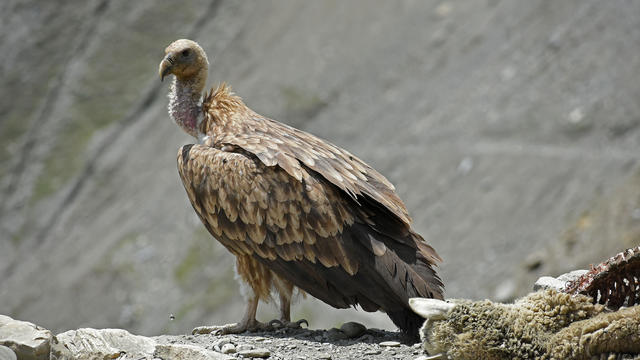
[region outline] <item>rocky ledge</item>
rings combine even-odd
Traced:
[[[163,360],[264,359],[445,359],[460,360],[486,358],[499,359],[521,358],[526,359],[587,359],[591,358],[624,359],[640,359],[640,290],[640,246],[620,253],[587,271],[573,271],[557,278],[543,277],[536,282],[533,293],[511,304],[494,303],[490,301],[411,299],[410,304],[415,311],[427,319],[421,331],[422,344],[406,344],[399,333],[367,328],[359,323],[347,322],[340,329],[320,330],[282,328],[274,331],[224,335],[203,334],[175,336],[165,335],[153,337],[134,335],[123,329],[76,329],[57,334],[31,323],[0,315],[0,360],[33,359],[133,359]]]
[[[48,330],[31,323],[0,315],[0,360],[31,359],[132,359],[167,360],[171,359],[212,360],[257,358],[284,359],[427,359],[419,344],[412,345],[403,343],[400,334],[376,329],[367,329],[358,323],[348,322],[339,329],[321,330],[299,329],[283,329],[273,332],[263,333],[259,332],[236,335],[191,335],[146,337],[132,334],[123,329],[95,329],[87,328],[68,331],[54,335]]]

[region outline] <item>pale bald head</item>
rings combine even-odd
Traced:
[[[172,73],[176,77],[170,86],[168,111],[171,117],[185,132],[195,137],[199,137],[198,129],[203,116],[201,105],[204,87],[206,83],[208,68],[208,61],[204,50],[195,41],[184,39],[173,41],[165,50],[165,55],[159,66],[159,73],[161,80]]]
[[[159,66],[159,74],[161,79],[170,74],[175,75],[178,80],[204,85],[206,78],[209,64],[206,53],[199,44],[194,41],[186,39],[179,39],[170,44],[165,50],[165,56]]]

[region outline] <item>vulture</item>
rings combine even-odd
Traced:
[[[298,328],[303,321],[291,322],[290,309],[292,293],[296,288],[336,308],[360,307],[367,312],[382,311],[409,337],[416,338],[423,319],[411,310],[407,299],[415,297],[443,299],[443,285],[434,268],[442,260],[433,248],[411,228],[411,219],[405,206],[387,179],[360,159],[343,149],[308,133],[260,115],[252,110],[223,83],[207,93],[204,89],[209,65],[206,53],[195,41],[180,39],[169,45],[159,66],[159,77],[174,75],[169,94],[168,114],[184,131],[197,139],[197,144],[182,145],[177,154],[178,172],[192,206],[211,235],[236,257],[236,269],[240,278],[250,289],[243,319],[235,324],[195,328],[194,333],[237,333],[285,326]],[[274,292],[279,298],[280,319],[264,325],[255,319],[259,301],[269,302]]]

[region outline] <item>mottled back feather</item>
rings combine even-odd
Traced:
[[[311,134],[259,115],[244,105],[241,99],[233,94],[226,85],[223,84],[216,89],[211,91],[204,100],[203,108],[206,119],[203,123],[203,132],[211,136],[214,144],[225,144],[239,147],[256,156],[267,166],[278,165],[297,180],[301,180],[301,171],[303,165],[318,173],[357,201],[359,196],[366,195],[385,207],[406,224],[410,224],[411,220],[403,201],[396,195],[394,186],[382,175],[357,157],[345,150],[338,147]]]

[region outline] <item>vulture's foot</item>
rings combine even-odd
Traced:
[[[275,320],[271,320],[268,324],[268,327],[275,329],[288,328],[293,329],[297,329],[301,328],[301,324],[305,323],[307,328],[309,325],[308,321],[305,319],[301,319],[295,322],[279,320],[277,319],[273,319]]]
[[[238,323],[228,324],[217,326],[200,326],[193,329],[192,334],[212,334],[216,335],[237,334],[245,332],[254,332],[259,331],[272,330],[273,328],[271,325],[262,323],[257,321],[258,320],[254,320],[250,322],[242,322]]]

